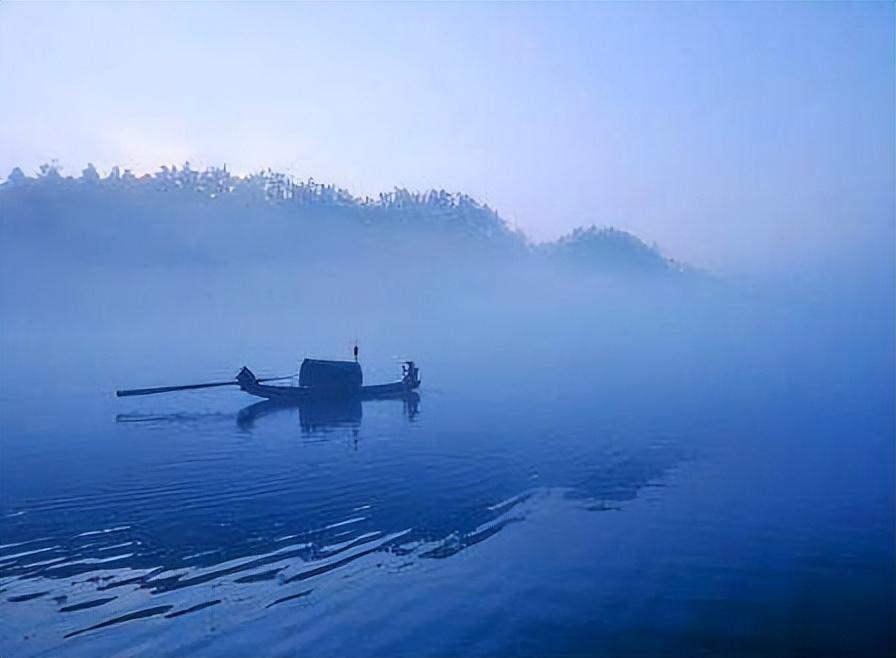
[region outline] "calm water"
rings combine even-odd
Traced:
[[[893,410],[891,365],[870,360],[857,366],[732,356],[731,363],[701,374],[694,353],[665,364],[660,357],[596,359],[585,366],[571,358],[459,355],[434,348],[418,357],[424,382],[417,405],[387,400],[334,409],[271,409],[234,390],[118,400],[109,393],[117,387],[213,380],[233,373],[213,367],[207,354],[166,363],[105,365],[99,372],[61,348],[47,362],[12,352],[2,387],[2,490],[0,494],[0,647],[1,655],[430,655],[883,655],[893,650]],[[389,358],[378,354],[365,368],[368,382],[390,380],[399,370]],[[268,354],[249,364],[261,372],[283,372],[281,355]]]

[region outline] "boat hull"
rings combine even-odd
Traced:
[[[305,385],[293,386],[263,385],[247,367],[243,367],[235,378],[242,391],[258,397],[274,401],[293,402],[311,398],[326,399],[372,399],[401,396],[412,392],[421,385],[413,362],[408,362],[405,375],[401,381],[377,385],[359,386],[345,385],[342,380],[335,378],[330,385],[312,386]]]
[[[363,386],[353,392],[342,389],[327,390],[315,387],[299,386],[281,386],[269,385],[247,382],[240,385],[242,390],[254,396],[270,400],[289,402],[315,398],[359,398],[363,400],[401,396],[410,393],[418,387],[407,382],[399,381],[397,382],[378,385]]]

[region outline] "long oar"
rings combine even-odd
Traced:
[[[186,390],[238,385],[237,381],[197,384],[174,386],[138,389],[120,390],[116,391],[116,396],[121,397],[145,395]],[[257,379],[258,382],[274,381],[290,378],[288,377],[270,377]]]

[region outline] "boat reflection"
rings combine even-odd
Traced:
[[[360,428],[363,413],[362,408],[362,399],[358,397],[348,398],[327,398],[310,398],[292,402],[268,400],[252,404],[240,410],[237,416],[237,425],[244,430],[251,430],[258,418],[279,413],[298,413],[300,426],[304,434],[314,434],[342,428],[355,429]],[[418,393],[412,391],[401,395],[386,396],[364,401],[368,402],[393,400],[402,402],[403,414],[412,422],[418,413],[420,397]]]
[[[266,400],[252,404],[240,410],[236,415],[236,423],[241,430],[250,431],[254,429],[256,421],[267,416],[286,413],[297,413],[302,434],[313,435],[340,429],[360,430],[363,414],[362,403],[397,401],[402,403],[402,414],[412,423],[419,412],[420,394],[413,392],[364,399],[358,397],[348,398],[309,398],[290,402]],[[181,413],[166,414],[129,413],[116,415],[116,423],[168,423],[186,425],[231,418],[233,414],[211,413]]]

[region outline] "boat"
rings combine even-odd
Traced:
[[[301,366],[298,386],[271,385],[261,383],[249,368],[243,367],[236,376],[236,381],[242,390],[254,396],[274,400],[295,400],[315,396],[343,398],[375,399],[379,397],[392,397],[416,390],[420,386],[419,371],[413,361],[405,362],[402,379],[396,382],[373,385],[363,385],[360,366],[357,362],[343,361],[330,361],[305,359]]]
[[[420,385],[419,369],[413,361],[404,361],[401,380],[384,384],[364,385],[361,367],[357,361],[343,361],[312,359],[305,359],[300,368],[298,385],[273,385],[264,382],[284,380],[292,377],[271,377],[259,378],[247,367],[242,367],[233,381],[137,389],[117,390],[116,396],[123,397],[236,385],[243,391],[251,395],[273,401],[293,402],[314,397],[321,398],[357,398],[363,400],[395,397],[414,392]]]

